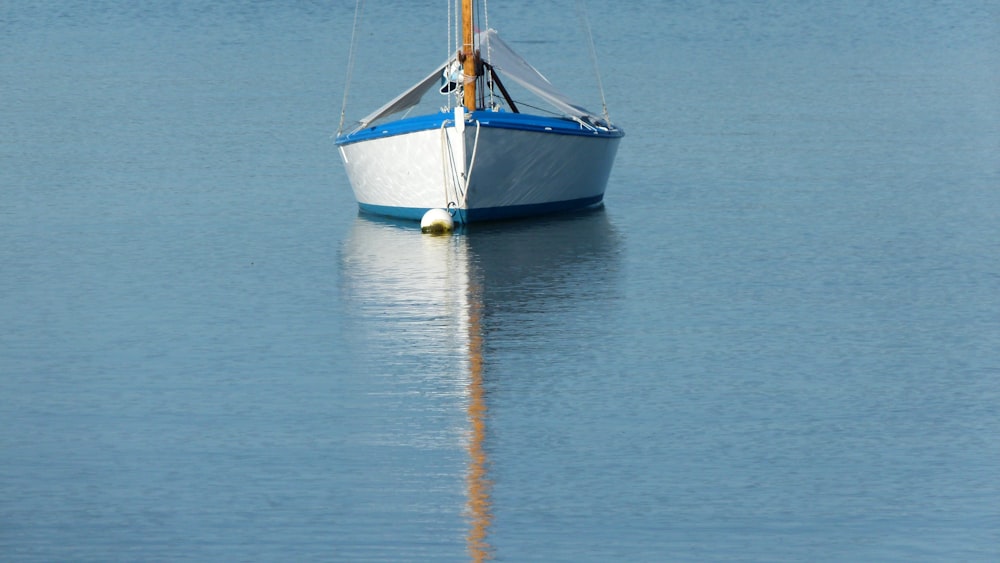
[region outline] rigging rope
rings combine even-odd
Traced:
[[[446,33],[447,39],[446,48],[447,52],[445,60],[450,61],[457,51],[457,47],[453,40],[453,33],[456,29],[452,20],[454,12],[457,14],[458,9],[457,0],[446,0],[448,13],[446,21]],[[448,103],[447,108],[450,111],[453,107],[453,102],[454,96],[447,96]],[[445,75],[443,79],[446,83],[451,79],[447,75],[451,64],[445,66]],[[453,90],[447,93],[452,93],[457,89],[457,85]],[[453,4],[455,10],[453,13]]]
[[[352,78],[356,54],[356,49],[358,38],[358,33],[364,6],[364,0],[356,0],[356,6],[351,41],[349,49],[349,57],[344,88],[344,93],[340,118],[337,134],[338,136],[342,133],[345,117],[349,89]]]
[[[487,0],[483,0],[483,9],[485,29],[489,30],[488,2]],[[488,88],[490,99],[490,107],[495,107],[494,94],[494,89],[490,87]],[[491,46],[489,41],[487,41],[486,49],[487,51],[486,56],[486,60],[492,60]]]
[[[450,47],[449,57],[454,57],[458,62],[458,54],[461,50],[462,37],[460,32],[461,28],[461,16],[462,10],[460,4],[461,0],[454,0],[449,3],[450,16],[448,24],[448,32]],[[452,92],[453,95],[449,98],[449,109],[462,104],[463,90],[457,87]],[[462,83],[461,79],[457,79],[455,84]],[[461,77],[461,72],[459,72],[459,77]],[[452,43],[452,37],[455,39]]]
[[[602,105],[603,114],[607,125],[611,124],[606,102],[601,76],[599,71],[597,58],[596,49],[591,28],[582,0],[577,0],[576,6],[578,15],[581,25],[584,29],[589,39],[590,54],[594,72],[597,79]]]
[[[447,56],[445,58],[446,61],[450,59],[451,53],[451,28],[450,24],[451,20],[451,16],[452,0],[446,0],[447,6],[447,15],[446,22],[448,22],[447,26],[446,35],[447,38],[446,43]]]

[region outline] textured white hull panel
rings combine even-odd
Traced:
[[[566,135],[489,127],[484,125],[480,129],[478,145],[470,174],[470,183],[466,209],[477,209],[544,204],[603,196],[612,167],[620,138],[604,138]],[[475,142],[476,128],[470,125],[466,130],[466,144],[469,155]]]
[[[360,204],[393,208],[447,208],[449,199],[454,200],[454,182],[446,182],[448,167],[452,166],[448,148],[449,144],[443,137],[457,140],[457,134],[452,126],[443,130],[426,130],[374,139],[342,146],[340,150],[355,197]]]
[[[340,149],[355,197],[363,209],[393,216],[418,219],[426,209],[451,207],[461,212],[455,215],[458,221],[520,216],[596,204],[602,199],[621,137],[574,135],[492,126],[485,120],[477,125],[475,121],[467,123],[463,134],[450,127],[404,133],[342,145]],[[464,178],[466,169],[470,179],[466,188]],[[457,140],[464,137],[464,148]]]

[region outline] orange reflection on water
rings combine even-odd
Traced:
[[[483,365],[482,348],[483,344],[480,326],[480,315],[478,293],[470,287],[469,332],[469,358],[470,362],[469,399],[467,414],[471,428],[471,433],[468,445],[469,465],[466,479],[468,492],[467,509],[470,520],[470,530],[467,537],[467,548],[471,557],[474,562],[481,562],[492,558],[492,550],[487,540],[488,530],[492,520],[490,495],[492,484],[488,477],[488,460],[484,447],[487,411],[483,381]]]

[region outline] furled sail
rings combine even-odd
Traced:
[[[505,78],[510,79],[534,94],[568,117],[598,119],[596,114],[576,104],[558,90],[536,69],[501,39],[495,30],[489,29],[475,35],[481,58]],[[426,92],[438,84],[446,68],[455,61],[457,57],[452,57],[419,82],[360,121],[353,131],[366,128],[371,124],[384,118],[404,111],[418,105]]]
[[[495,30],[490,29],[479,34],[481,57],[505,78],[509,78],[539,97],[568,116],[581,118],[596,115],[588,110],[574,103],[567,97],[556,89],[543,75],[501,39]]]
[[[419,104],[424,94],[440,81],[441,74],[451,61],[450,60],[435,69],[431,74],[371,114],[362,119],[354,130],[363,129],[372,123],[385,117],[407,110]]]

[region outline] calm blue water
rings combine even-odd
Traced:
[[[452,238],[425,238],[414,228],[359,217],[331,139],[339,121],[354,2],[6,2],[0,13],[0,561],[388,561],[995,561],[1000,559],[1000,5],[996,2],[589,2],[611,117],[627,130],[602,211],[555,219],[479,226]],[[365,115],[446,57],[444,2],[371,3],[348,105],[348,119]],[[492,1],[488,22],[557,84],[596,108],[600,103],[572,2]]]

